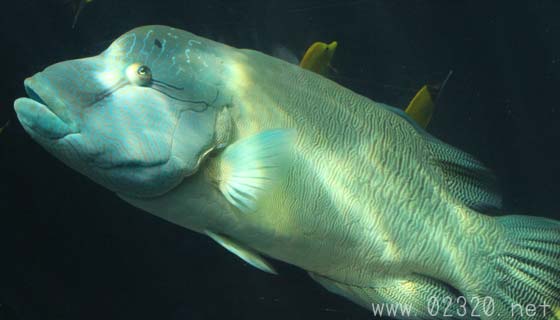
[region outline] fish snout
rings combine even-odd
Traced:
[[[43,138],[52,139],[59,139],[67,135],[80,132],[78,126],[72,118],[70,111],[66,105],[57,95],[49,81],[40,72],[32,77],[26,79],[24,83],[24,87],[28,97],[20,98],[14,102],[14,107],[17,114],[18,118],[26,130],[32,135],[37,134]]]
[[[74,131],[78,130],[77,126],[70,111],[69,107],[60,97],[60,93],[42,73],[37,73],[34,77],[28,78],[24,82],[24,86],[28,97],[44,105],[64,122],[70,126]]]

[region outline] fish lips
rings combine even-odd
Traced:
[[[34,76],[25,80],[24,85],[28,97],[20,98],[14,102],[14,106],[18,119],[25,129],[33,136],[37,135],[41,138],[56,140],[60,139],[70,134],[79,133],[78,125],[72,119],[69,111],[65,103],[60,99],[56,95],[52,90],[47,79],[39,73]]]

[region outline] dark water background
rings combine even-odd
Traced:
[[[0,137],[0,320],[35,319],[372,319],[371,313],[326,292],[296,268],[277,262],[281,276],[274,277],[253,269],[205,237],[187,231],[127,205],[110,192],[64,166],[31,140],[17,122],[12,105],[14,99],[24,95],[23,79],[55,62],[99,53],[116,37],[136,26],[148,24],[169,25],[233,45],[269,52],[277,45],[285,46],[300,56],[313,41],[340,41],[333,65],[337,68],[336,81],[377,101],[404,107],[423,83],[438,83],[451,69],[455,72],[445,91],[429,131],[441,139],[475,155],[495,171],[503,184],[507,211],[560,218],[559,185],[560,1],[373,0],[369,1],[260,1],[96,0],[84,10],[76,28],[72,30],[72,11],[59,0],[20,0],[3,3],[1,30],[2,55],[0,97],[0,122],[11,119],[11,125]]]

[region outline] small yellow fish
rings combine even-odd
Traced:
[[[405,110],[406,113],[421,126],[425,129],[430,122],[437,103],[436,103],[446,83],[454,71],[450,71],[444,81],[441,85],[425,85],[418,91]]]
[[[316,42],[309,47],[303,57],[300,63],[300,67],[301,67],[322,75],[326,75],[329,68],[331,67],[330,64],[334,54],[338,43],[334,41],[328,44],[321,42]]]
[[[417,93],[411,101],[405,110],[408,115],[424,128],[427,127],[432,117],[433,113],[435,109],[435,100],[437,96],[439,90],[434,86],[424,85]]]
[[[13,102],[19,121],[33,139],[70,167],[94,180],[131,204],[179,226],[207,236],[244,261],[266,273],[276,273],[268,256],[302,269],[326,289],[380,314],[383,306],[407,306],[399,318],[446,319],[443,308],[433,313],[427,305],[444,305],[461,312],[480,297],[491,301],[491,312],[481,319],[508,320],[518,315],[512,313],[512,305],[526,306],[531,314],[543,301],[552,307],[545,316],[530,318],[526,312],[517,318],[541,320],[556,314],[560,303],[559,263],[560,249],[560,222],[538,216],[507,215],[494,174],[475,158],[423,131],[400,109],[374,101],[317,74],[257,51],[237,49],[171,27],[150,25],[130,30],[97,56],[57,63],[24,81],[29,95]],[[91,104],[91,92],[104,92],[113,85],[96,77],[101,72],[119,73],[126,82],[126,90],[114,90]],[[167,40],[167,52],[155,63],[145,55],[146,50],[157,57],[163,52],[157,41]],[[194,42],[199,43],[191,49],[201,59],[190,59],[184,48]],[[178,99],[175,85],[189,87],[188,94]],[[132,45],[131,36],[145,40],[146,46]],[[501,215],[489,216],[484,213],[499,211]],[[189,110],[186,118],[178,109]],[[158,121],[153,131],[150,119]],[[159,80],[152,79],[152,67]],[[186,271],[185,277],[198,276]]]
[[[420,89],[411,101],[405,111],[411,118],[424,128],[426,128],[430,122],[435,109],[437,99],[441,90],[451,75],[451,71],[441,86],[425,85]],[[332,67],[330,63],[337,47],[337,42],[334,41],[329,44],[322,42],[315,42],[306,51],[300,63],[300,67],[304,68],[319,74],[326,76],[328,71]]]

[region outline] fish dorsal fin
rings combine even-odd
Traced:
[[[215,173],[215,179],[221,192],[225,196],[229,203],[245,213],[250,213],[257,209],[258,202],[262,195],[271,191],[272,187],[280,180],[291,162],[291,149],[295,141],[296,129],[276,129],[268,130],[240,140],[227,147],[221,155]]]
[[[276,275],[278,274],[274,267],[263,258],[256,252],[239,244],[231,239],[225,236],[214,233],[210,231],[206,230],[205,233],[211,238],[226,249],[240,258],[252,266],[265,272],[270,273]]]
[[[300,63],[300,67],[314,72],[325,76],[326,75],[335,51],[337,47],[338,43],[334,41],[328,44],[321,42],[316,42],[311,45],[307,50],[304,55]]]
[[[469,154],[462,151],[440,141],[430,136],[426,135],[428,142],[428,147],[430,161],[432,165],[440,170],[446,184],[448,191],[467,206],[477,211],[485,213],[495,213],[501,210],[502,206],[502,199],[500,194],[497,180],[493,172]]]
[[[381,105],[406,121],[415,128],[418,133],[427,141],[428,157],[431,165],[438,171],[437,174],[443,176],[447,187],[447,191],[466,205],[471,208],[482,213],[493,214],[500,212],[502,207],[502,201],[497,180],[494,174],[478,160],[469,154],[451,146],[439,140],[428,133],[413,119],[401,109],[396,108],[386,105]]]

